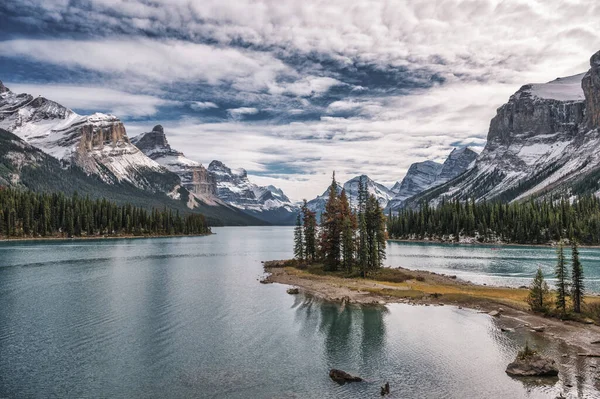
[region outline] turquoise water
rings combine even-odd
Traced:
[[[557,353],[565,349],[529,334],[502,334],[495,319],[474,311],[450,307],[416,307],[400,304],[384,307],[341,307],[309,297],[287,295],[285,285],[261,285],[262,260],[290,258],[293,229],[284,227],[215,228],[216,234],[208,237],[0,243],[0,398],[378,398],[380,385],[389,380],[394,398],[554,398],[559,392],[596,398],[595,379],[586,362],[596,361],[573,356],[562,360]],[[509,378],[503,370],[526,339],[561,360],[561,379],[545,386]],[[425,255],[420,267],[429,265],[461,271],[444,265],[439,254],[452,249],[390,245],[390,264],[405,264],[420,249]],[[328,370],[334,366],[366,378],[366,383],[339,386],[329,379]],[[496,279],[488,268],[481,266],[481,274]],[[469,266],[464,272],[476,274]]]
[[[465,245],[397,242],[388,242],[387,260],[386,264],[393,267],[400,266],[412,269],[420,269],[457,276],[463,279],[482,284],[486,284],[517,287],[530,284],[538,267],[541,267],[550,285],[554,283],[553,273],[556,262],[556,249],[549,247],[516,246]],[[580,248],[580,256],[586,279],[586,286],[590,292],[600,293],[600,248]],[[570,249],[565,249],[565,256],[570,267]]]

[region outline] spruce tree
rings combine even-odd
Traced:
[[[321,217],[321,231],[320,246],[326,270],[331,271],[337,271],[341,256],[341,225],[342,221],[340,216],[340,202],[337,191],[337,184],[334,171],[331,184],[328,191],[328,199],[325,205],[325,211]]]
[[[546,312],[548,308],[547,298],[549,294],[549,289],[547,284],[544,279],[542,271],[539,266],[536,274],[532,283],[530,287],[530,290],[528,298],[528,302],[532,311],[539,312]]]
[[[368,265],[367,229],[366,214],[366,206],[368,195],[367,183],[363,182],[363,176],[360,176],[359,180],[358,199],[358,237],[358,253],[357,255],[359,267],[362,277],[366,277]]]
[[[579,258],[579,252],[577,243],[573,238],[572,243],[572,261],[571,294],[573,305],[573,310],[576,314],[581,312],[581,305],[583,301],[584,291],[584,283],[583,268]]]
[[[357,225],[356,216],[352,211],[345,190],[343,189],[340,195],[340,214],[342,221],[341,241],[342,245],[342,266],[347,272],[351,272],[354,265],[355,247],[355,238]]]
[[[316,233],[317,235],[316,214],[308,208],[306,199],[304,201],[301,209],[303,216],[303,230],[304,242],[305,260],[310,263],[315,261],[317,256]]]
[[[302,261],[305,255],[304,245],[303,228],[301,222],[301,216],[298,212],[296,220],[296,225],[294,231],[294,255],[297,260]]]
[[[555,276],[557,280],[556,287],[556,307],[563,315],[566,314],[566,300],[569,294],[569,284],[568,280],[566,264],[564,254],[564,247],[562,242],[560,242],[557,251],[557,263],[555,271]]]

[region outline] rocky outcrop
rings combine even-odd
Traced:
[[[0,83],[0,93],[3,93],[9,91],[9,90],[2,82],[1,80]]]
[[[147,156],[170,171],[176,174],[180,177],[183,187],[200,199],[210,204],[217,204],[217,191],[216,182],[214,178],[203,165],[186,157],[183,153],[172,149],[165,135],[164,129],[161,125],[157,125],[149,132],[140,134],[132,139],[132,143],[138,148]]]
[[[518,357],[511,363],[507,366],[506,373],[512,376],[523,377],[529,377],[533,376],[542,377],[553,377],[558,375],[558,370],[555,360],[537,354],[533,354],[526,357]]]
[[[356,382],[360,382],[364,380],[360,377],[354,376],[344,371],[336,369],[331,369],[329,373],[330,378],[334,381],[341,385],[347,383]]]
[[[465,172],[476,159],[478,154],[467,146],[462,148],[454,148],[443,164],[442,168],[437,178],[434,182],[434,186],[442,184],[456,177]]]
[[[585,94],[586,102],[586,123],[588,129],[596,129],[600,127],[600,51],[592,56],[590,60],[591,68],[585,75],[582,81],[582,87]]]

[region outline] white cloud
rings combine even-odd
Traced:
[[[57,102],[67,107],[77,109],[98,111],[111,113],[122,118],[151,116],[157,113],[160,106],[178,103],[147,95],[134,94],[102,87],[48,84],[30,84],[8,83],[6,84],[13,92],[20,93],[27,93],[36,96],[40,95]]]
[[[228,109],[227,111],[230,116],[235,119],[239,119],[245,115],[253,115],[258,113],[260,111],[256,108],[250,107],[239,107],[241,108]]]
[[[197,101],[190,104],[190,107],[195,110],[202,110],[218,108],[218,107],[215,103],[206,101]]]

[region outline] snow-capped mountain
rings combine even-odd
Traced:
[[[131,142],[147,156],[170,171],[179,176],[184,187],[197,198],[210,205],[215,205],[221,203],[216,196],[217,193],[216,182],[213,177],[203,165],[186,157],[183,153],[172,149],[168,142],[162,126],[158,125],[153,128],[151,132],[143,133],[131,139]]]
[[[231,169],[219,161],[215,160],[209,164],[208,170],[212,177],[216,183],[216,194],[219,199],[230,205],[243,210],[248,213],[262,220],[275,224],[293,224],[297,208],[281,190],[273,186],[259,186],[251,182],[248,178],[246,170],[241,168],[237,169]]]
[[[351,207],[356,210],[358,206],[358,192],[359,182],[362,177],[363,180],[363,184],[366,184],[368,193],[376,197],[381,207],[385,208],[387,204],[394,196],[394,192],[381,184],[374,181],[366,175],[361,175],[353,178],[344,183],[341,187],[338,182],[337,189],[339,194],[344,188]],[[326,203],[329,195],[329,188],[327,188],[323,194],[307,202],[307,206],[309,209],[317,214],[318,219],[320,219],[320,215],[324,212]]]
[[[111,184],[126,182],[140,188],[154,192],[166,192],[175,198],[178,194],[179,178],[146,156],[129,142],[124,125],[116,116],[97,113],[90,115],[80,115],[57,103],[42,97],[34,97],[28,94],[15,94],[0,82],[0,127],[15,134],[30,144],[59,160],[65,165],[73,164],[83,169],[86,173],[97,176],[106,183]]]
[[[397,182],[392,189],[395,194],[387,205],[386,212],[390,210],[395,211],[403,207],[406,200],[429,189],[440,185],[452,179],[465,172],[477,157],[477,153],[467,147],[458,149],[454,149],[447,158],[443,164],[432,161],[425,161],[412,164],[401,182]]]
[[[498,108],[496,116],[491,121],[486,146],[471,168],[465,173],[441,186],[410,199],[412,206],[425,199],[435,204],[443,198],[454,198],[497,199],[509,201],[550,193],[575,194],[586,192],[597,192],[600,188],[600,154],[598,150],[600,143],[600,51],[591,57],[589,72],[554,80],[544,84],[529,84],[522,87],[505,104]]]

